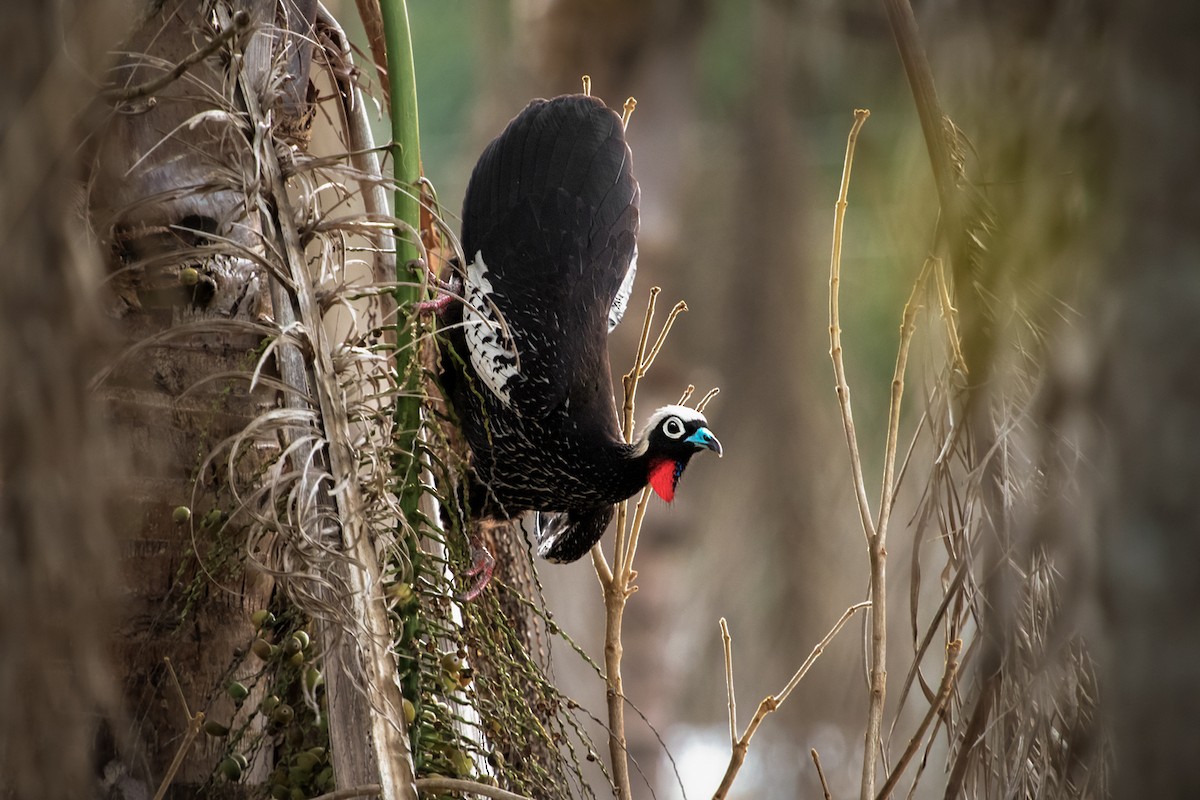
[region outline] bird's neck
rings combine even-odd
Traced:
[[[606,446],[592,450],[593,457],[598,458],[595,467],[601,477],[600,484],[605,487],[605,493],[609,495],[610,502],[617,503],[629,498],[637,493],[647,484],[649,471],[649,459],[645,453],[639,453],[635,446],[619,441],[612,441]]]
[[[622,498],[632,496],[648,485],[665,501],[669,503],[673,501],[676,487],[685,464],[673,458],[642,452],[635,446],[621,444],[622,475],[621,484]]]
[[[650,459],[648,473],[648,482],[652,489],[667,503],[673,502],[676,487],[685,465],[681,462],[671,458]]]

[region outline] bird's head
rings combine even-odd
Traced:
[[[721,444],[708,428],[706,418],[697,410],[681,405],[669,405],[656,410],[647,422],[635,442],[634,455],[647,459],[648,483],[659,496],[668,503],[672,502],[677,484],[691,457],[701,450],[710,450],[722,456]]]

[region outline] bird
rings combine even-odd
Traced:
[[[649,485],[660,498],[672,503],[681,476],[694,454],[706,450],[722,455],[722,446],[700,411],[680,404],[655,410],[631,444],[622,437],[612,385],[607,338],[622,318],[636,275],[640,193],[621,117],[590,94],[573,94],[531,101],[484,150],[469,179],[462,211],[461,301],[446,308],[442,321],[442,386],[469,445],[472,477],[465,498],[471,517],[509,520],[530,511],[538,512],[538,554],[551,562],[574,562],[601,539],[618,504]],[[472,571],[486,584],[493,565],[488,554],[475,547]]]

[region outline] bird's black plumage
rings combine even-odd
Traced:
[[[672,438],[666,451],[653,445],[652,431],[632,446],[621,439],[612,388],[606,336],[623,311],[635,267],[639,193],[621,118],[593,97],[574,95],[531,102],[482,153],[469,182],[463,210],[464,299],[446,315],[443,382],[472,450],[475,487],[471,494],[472,514],[509,518],[530,509],[563,514],[549,524],[541,552],[554,560],[575,560],[600,539],[614,506],[646,485],[655,466],[667,459],[679,466],[670,488],[694,451],[720,448],[696,411],[675,407],[696,436],[689,444]]]

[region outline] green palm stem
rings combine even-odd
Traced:
[[[412,44],[406,0],[382,0],[381,7],[385,35],[390,94],[391,148],[396,186],[394,215],[402,224],[396,238],[398,287],[395,292],[398,309],[396,327],[397,369],[400,374],[400,389],[395,408],[397,428],[397,452],[401,454],[395,467],[403,479],[401,506],[407,520],[413,520],[420,494],[415,441],[420,419],[420,370],[418,349],[416,345],[416,318],[409,313],[413,303],[420,298],[421,273],[415,265],[420,255],[417,239],[420,224],[419,180],[421,174],[417,98]]]

